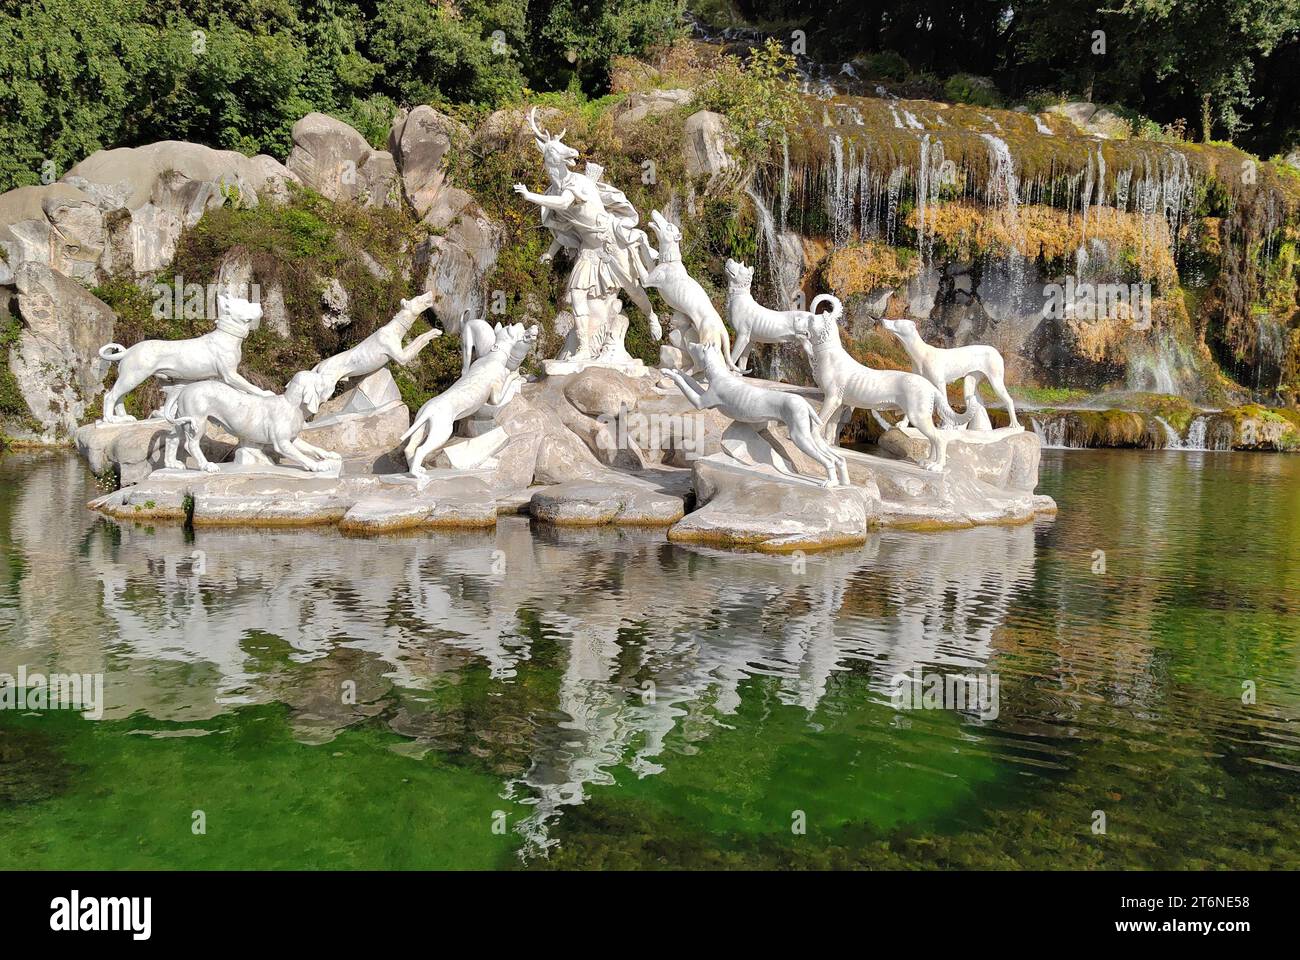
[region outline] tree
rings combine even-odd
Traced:
[[[525,36],[525,0],[503,0],[457,4],[431,3],[427,0],[379,0],[369,38],[370,57],[380,66],[379,86],[402,103],[455,101],[496,105],[518,95],[524,84],[518,56]]]
[[[140,80],[155,52],[156,32],[142,21],[144,0],[34,0],[20,12],[0,12],[0,190],[57,178],[80,159],[101,147],[118,144]]]

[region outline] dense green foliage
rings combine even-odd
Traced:
[[[55,179],[93,150],[173,138],[282,157],[288,150],[292,123],[314,109],[343,117],[376,142],[386,134],[394,107],[424,102],[498,105],[526,91],[575,88],[596,93],[606,81],[610,60],[672,37],[679,30],[680,0],[612,0],[578,5],[568,0],[468,0],[68,0],[5,1],[0,8],[0,190]]]
[[[614,58],[643,51],[682,32],[683,0],[33,0],[0,2],[0,190],[55,179],[93,150],[174,138],[283,157],[294,120],[314,109],[341,116],[378,144],[397,106],[421,103],[491,108],[533,92],[604,93]],[[982,105],[997,98],[967,77],[992,77],[1009,97],[1081,96],[1112,103],[1204,138],[1233,138],[1262,156],[1284,151],[1300,141],[1300,106],[1294,98],[1267,96],[1300,68],[1300,0],[1128,0],[1103,8],[1083,0],[954,0],[816,0],[738,0],[692,4],[707,20],[727,10],[761,24],[786,45],[793,30],[803,30],[813,58],[854,60],[862,75],[881,80],[930,78],[936,95]]]

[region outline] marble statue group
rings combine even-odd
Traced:
[[[1002,361],[993,346],[975,345],[945,349],[925,344],[913,323],[905,318],[881,320],[911,357],[913,371],[873,369],[853,358],[841,342],[844,307],[834,294],[818,293],[809,309],[774,308],[759,303],[752,292],[753,268],[731,258],[725,264],[726,302],[718,305],[681,259],[682,225],[658,209],[644,228],[630,200],[590,161],[578,172],[578,152],[540,124],[535,110],[526,117],[547,186],[540,193],[516,183],[515,192],[540,212],[540,223],[553,239],[542,258],[546,264],[563,257],[569,269],[554,328],[565,337],[555,356],[524,366],[539,342],[539,327],[518,322],[490,322],[465,310],[407,341],[415,321],[435,305],[431,291],[401,301],[401,309],[363,341],[292,376],[281,394],[262,389],[239,373],[242,346],[262,316],[257,304],[226,294],[218,298],[216,329],[194,340],[109,344],[98,355],[118,370],[105,396],[99,430],[133,422],[123,403],[130,392],[153,377],[163,382],[166,401],[149,419],[166,431],[162,468],[183,473],[189,465],[208,473],[227,468],[203,448],[213,425],[234,439],[233,449],[220,454],[245,471],[265,467],[308,474],[348,475],[350,453],[306,439],[323,407],[342,388],[369,383],[391,365],[409,366],[434,338],[446,335],[460,339],[460,376],[419,408],[392,449],[416,489],[432,475],[459,471],[490,479],[496,455],[531,426],[554,416],[586,440],[600,426],[585,415],[605,406],[626,413],[626,402],[613,395],[641,382],[647,408],[685,399],[688,412],[706,412],[721,424],[720,454],[734,469],[762,473],[771,465],[783,481],[805,487],[851,488],[850,458],[861,455],[838,446],[840,429],[851,410],[898,412],[900,422],[881,425],[926,446],[913,466],[929,473],[943,473],[950,440],[989,441],[1020,432]],[[815,387],[774,382],[748,376],[752,351],[759,345],[793,345],[807,360]],[[579,413],[542,402],[526,418],[510,406],[531,384],[572,380],[594,366],[625,378],[618,382],[589,378],[578,399],[563,386]],[[635,304],[653,341],[665,340],[655,298],[668,319],[666,342],[661,347],[659,369],[628,353],[625,303]],[[578,455],[559,449],[553,432],[529,448],[537,467],[523,474],[525,483],[559,482],[554,464]],[[1003,402],[1012,426],[995,432],[977,391],[982,381]],[[590,443],[605,466],[634,474],[648,465],[636,457]],[[962,380],[965,401],[962,413],[948,403],[948,383]]]

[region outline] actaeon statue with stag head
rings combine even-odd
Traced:
[[[535,107],[527,117],[549,181],[546,191],[538,195],[523,184],[515,184],[516,193],[541,208],[542,224],[553,233],[553,241],[541,260],[548,263],[563,249],[573,262],[565,296],[574,321],[557,359],[546,364],[549,373],[573,372],[587,365],[611,366],[638,373],[644,365],[627,353],[624,342],[628,326],[619,292],[625,292],[647,318],[652,339],[660,339],[663,333],[644,283],[658,256],[645,232],[638,227],[639,215],[624,193],[602,179],[604,169],[591,162],[581,174],[573,169],[579,153],[563,142],[565,130],[555,135],[538,126]]]

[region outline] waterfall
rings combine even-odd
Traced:
[[[759,251],[760,259],[765,257],[772,286],[777,302],[777,309],[790,309],[798,285],[802,259],[801,255],[795,258],[792,251],[787,251],[786,235],[778,230],[772,213],[762,196],[751,186],[746,191],[753,204],[759,227]]]
[[[1038,115],[1034,115],[1033,119],[1038,133],[1049,136],[1053,135],[1052,131],[1042,120]]]
[[[1165,449],[1183,449],[1183,442],[1177,431],[1162,417],[1156,415],[1154,418],[1160,425],[1163,429],[1165,437]]]
[[[1091,204],[1095,180],[1092,153],[1088,153],[1084,184],[1080,199],[1080,206],[1082,218],[1082,237],[1086,242],[1087,236],[1087,228],[1089,211]]]
[[[926,225],[925,221],[927,196],[929,185],[929,169],[930,139],[927,133],[920,141],[920,161],[919,172],[916,178],[916,228],[918,245],[920,249],[923,266],[928,263],[926,236]]]
[[[1014,218],[1018,203],[1018,181],[1015,173],[1013,160],[1007,143],[999,137],[986,133],[979,134],[988,143],[990,168],[986,194],[987,201],[990,206],[1004,206]]]
[[[1064,417],[1058,416],[1051,418],[1030,417],[1030,424],[1042,447],[1048,449],[1072,449],[1067,441],[1066,421]]]
[[[1127,211],[1130,186],[1134,169],[1130,167],[1116,175],[1115,184],[1115,208],[1122,213]]]
[[[901,165],[894,168],[889,177],[887,199],[887,215],[885,241],[891,244],[895,243],[895,230],[897,223],[899,208],[899,198],[905,172],[905,168]]]
[[[1097,179],[1097,192],[1095,205],[1100,207],[1106,205],[1106,163],[1100,145],[1097,148],[1097,166],[1098,170]]]
[[[826,170],[827,186],[826,209],[831,228],[831,239],[834,246],[840,248],[847,244],[851,238],[853,230],[853,215],[855,188],[860,174],[856,158],[856,144],[850,139],[848,146],[848,158],[846,163],[843,139],[837,134],[831,137],[832,165]]]
[[[783,231],[787,229],[788,213],[790,190],[790,165],[788,136],[783,134],[782,139],[782,174],[780,192],[780,229]]]
[[[1181,395],[1185,386],[1196,382],[1196,357],[1186,345],[1180,344],[1176,338],[1167,333],[1162,333],[1145,342],[1140,352],[1131,352],[1126,377],[1126,387],[1131,390],[1176,395]]]
[[[1184,445],[1184,449],[1195,450],[1207,450],[1206,445],[1208,418],[1204,415],[1195,417],[1189,425],[1187,436]]]

